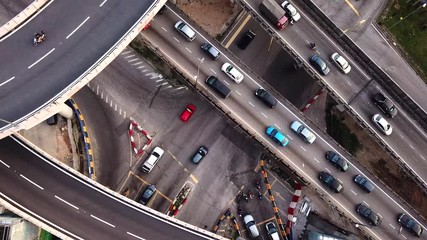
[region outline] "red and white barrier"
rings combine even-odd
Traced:
[[[303,112],[307,110],[316,100],[322,93],[323,91],[323,89],[321,90],[311,99],[310,100],[301,110]]]
[[[153,137],[148,134],[136,121],[131,118],[130,120],[129,133],[130,138],[131,142],[131,145],[136,156],[137,156],[143,153],[153,141]],[[133,134],[134,136],[134,129],[132,129],[136,127],[136,131],[137,130],[140,132],[148,139],[146,143],[139,149],[138,150],[137,142],[136,144]]]
[[[302,187],[300,183],[296,183],[295,190],[294,194],[292,198],[292,203],[291,201],[290,206],[288,209],[288,216],[287,226],[290,228],[292,228],[293,224],[293,218],[295,213],[295,209],[296,207],[302,192]]]

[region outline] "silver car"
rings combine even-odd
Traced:
[[[315,141],[316,137],[316,136],[303,125],[299,122],[297,121],[293,121],[290,127],[290,128],[302,138],[303,138],[303,140],[311,144]]]

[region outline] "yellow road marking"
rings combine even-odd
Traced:
[[[248,14],[248,15],[239,27],[232,36],[229,40],[225,45],[226,46],[224,46],[227,50],[228,48],[240,32],[242,29],[247,23],[251,17],[252,16]]]
[[[353,26],[353,28],[358,27],[356,26],[361,25],[365,23],[367,21],[363,19],[361,20]],[[346,29],[342,31],[344,32],[345,33],[351,29]]]
[[[359,16],[360,16],[359,12],[357,10],[349,0],[345,0],[345,1],[355,13]]]
[[[185,172],[189,173],[189,175],[193,182],[196,184],[198,183],[198,179],[187,170],[189,169],[186,169],[184,165],[179,161],[178,160],[170,151],[168,151],[169,153],[176,162],[182,167],[183,167],[184,171]]]
[[[130,170],[130,174],[135,177],[146,185],[147,185],[151,184],[140,177],[136,174],[131,171]],[[157,193],[163,197],[167,200],[172,203],[172,200],[166,196],[166,195],[162,193],[157,189],[156,193]],[[139,193],[142,188],[142,186],[138,192]]]

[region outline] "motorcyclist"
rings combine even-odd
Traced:
[[[41,33],[38,33],[38,31],[35,35],[35,39],[37,43],[41,43],[45,38],[46,34],[45,36],[45,31],[42,30]]]
[[[316,49],[316,45],[313,41],[311,44],[310,42],[310,46],[312,49]]]

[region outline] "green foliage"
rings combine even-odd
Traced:
[[[51,240],[53,239],[53,235],[45,230],[43,228],[40,233],[39,240]]]
[[[326,118],[327,130],[329,135],[333,138],[342,146],[354,156],[359,148],[361,147],[361,145],[356,135],[350,131],[350,130],[343,122],[338,119],[338,117],[332,114],[329,114],[329,117]]]
[[[424,77],[424,81],[427,81],[426,77],[427,69],[427,61],[425,60],[427,56],[427,7],[422,7],[420,1],[396,0],[391,5],[391,6],[384,14],[381,19],[380,24],[383,24],[394,36],[398,43],[408,54],[423,73]]]

